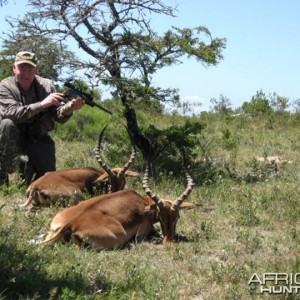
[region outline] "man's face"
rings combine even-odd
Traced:
[[[36,71],[36,67],[26,63],[22,64],[20,64],[18,65],[14,64],[13,67],[13,71],[16,76],[19,83],[25,88],[29,87],[32,83],[35,77]]]

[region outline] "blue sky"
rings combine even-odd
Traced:
[[[223,53],[224,59],[217,66],[205,67],[194,60],[186,60],[180,65],[162,70],[154,78],[155,84],[164,87],[178,88],[183,101],[189,101],[202,104],[202,109],[207,109],[211,106],[210,102],[211,98],[219,99],[221,94],[229,98],[234,107],[239,107],[246,101],[250,101],[257,91],[261,90],[267,94],[276,93],[281,96],[287,97],[291,102],[300,98],[300,86],[299,82],[300,68],[299,54],[300,44],[300,0],[167,0],[167,4],[178,3],[177,18],[153,18],[153,23],[158,31],[165,31],[171,26],[186,27],[207,26],[213,36],[227,39],[227,46]],[[4,17],[8,15],[14,16],[21,15],[26,9],[25,4],[16,4],[16,0],[10,0],[11,4],[0,9],[0,28],[1,33],[9,28],[5,26]]]

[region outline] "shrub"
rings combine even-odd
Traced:
[[[107,114],[96,108],[93,108],[86,106],[79,111],[75,112],[70,120],[64,124],[58,124],[55,128],[54,135],[59,138],[66,141],[75,140],[81,141],[92,140],[96,140],[99,134],[102,130],[105,125],[109,122],[109,118]]]
[[[262,90],[258,91],[257,91],[255,96],[253,96],[250,102],[244,102],[242,106],[242,110],[247,114],[256,115],[265,115],[269,114],[273,111],[270,105],[270,101],[269,100],[263,92]]]

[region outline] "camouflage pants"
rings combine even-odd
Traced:
[[[7,173],[13,173],[16,169],[17,163],[17,159],[22,153],[20,132],[18,128],[11,120],[7,119],[0,120],[0,168],[2,172]]]
[[[25,125],[17,125],[12,121],[8,119],[2,119],[0,122],[0,172],[3,174],[9,174],[19,170],[22,163],[20,160],[20,155],[27,155],[29,159],[27,164],[21,171],[25,172],[24,176],[28,184],[32,178],[36,179],[48,171],[52,171],[56,169],[55,148],[55,144],[49,135],[45,135],[43,138],[38,140],[33,138],[29,139],[26,135]]]

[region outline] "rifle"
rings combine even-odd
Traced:
[[[112,115],[112,112],[104,107],[98,104],[93,101],[94,97],[91,93],[87,93],[81,90],[76,88],[71,82],[68,81],[64,83],[64,86],[69,88],[69,90],[68,91],[64,93],[64,97],[70,100],[74,98],[80,97],[80,98],[84,100],[85,104],[86,104],[92,107],[96,107],[111,115]]]

